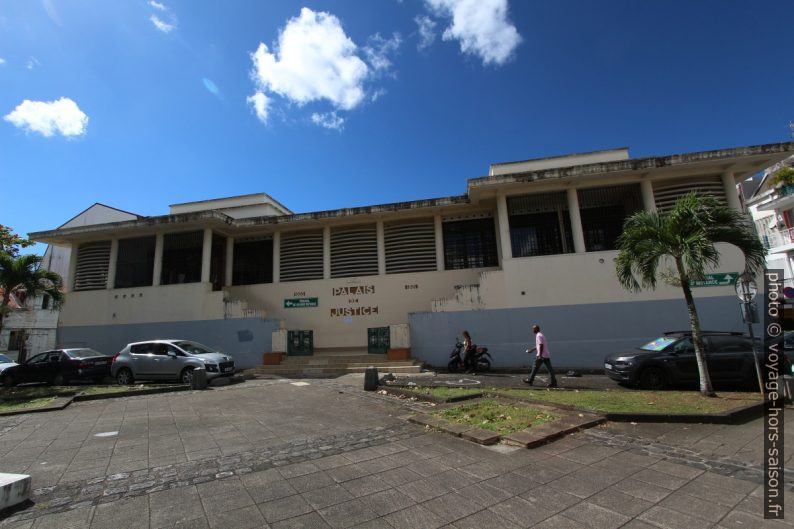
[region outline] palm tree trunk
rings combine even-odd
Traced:
[[[687,305],[695,353],[699,375],[700,387],[700,391],[704,396],[711,397],[716,397],[709,375],[698,315],[696,307],[687,276],[681,259],[679,258],[676,263],[682,287]]]

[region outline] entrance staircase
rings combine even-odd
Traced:
[[[372,366],[376,367],[381,375],[387,373],[421,373],[421,362],[416,360],[394,361],[389,361],[386,354],[367,354],[367,347],[349,348],[314,348],[314,355],[298,356],[284,356],[280,365],[261,365],[245,371],[255,375],[271,375],[287,377],[300,377],[305,378],[338,376],[351,373],[363,373],[367,367]]]

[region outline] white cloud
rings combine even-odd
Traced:
[[[161,11],[166,11],[166,7],[165,5],[154,0],[149,0],[149,5],[154,8]]]
[[[505,63],[522,40],[515,27],[507,18],[507,0],[425,0],[427,4],[435,13],[452,19],[451,25],[446,28],[442,36],[443,40],[459,40],[462,52],[479,56],[486,65],[492,63],[500,65]]]
[[[392,65],[389,55],[395,54],[402,42],[402,39],[399,33],[395,32],[389,40],[377,33],[368,38],[367,46],[362,49],[370,65],[377,71],[386,70]]]
[[[32,70],[40,65],[40,64],[39,60],[35,57],[30,57],[26,63],[26,69],[28,70]]]
[[[6,60],[4,58],[0,57],[0,65],[5,64],[6,62]]]
[[[328,129],[340,131],[344,128],[345,119],[338,116],[336,112],[320,113],[314,113],[310,116],[313,123]]]
[[[263,42],[251,56],[254,64],[252,76],[260,92],[274,92],[300,105],[315,101],[327,100],[337,108],[348,110],[357,106],[365,97],[364,83],[369,73],[368,65],[356,55],[357,47],[345,33],[337,17],[325,12],[316,13],[310,9],[303,7],[299,16],[289,20],[279,36],[275,51],[271,53]]]
[[[419,39],[418,49],[421,50],[427,49],[435,41],[436,35],[436,22],[427,16],[418,16],[414,19],[418,27]]]
[[[253,106],[257,118],[264,123],[267,123],[269,114],[269,108],[270,100],[263,92],[259,91],[247,98],[247,102]]]
[[[57,133],[67,137],[84,135],[89,118],[77,105],[72,99],[62,97],[56,101],[49,102],[24,100],[14,110],[3,118],[19,128],[32,132],[37,132],[46,137],[50,137]]]
[[[169,33],[178,27],[174,18],[171,23],[165,22],[156,15],[151,15],[150,18],[151,21],[158,30],[164,33]]]

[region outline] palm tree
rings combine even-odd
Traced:
[[[47,294],[52,298],[53,308],[58,308],[63,303],[64,295],[62,291],[62,279],[59,274],[41,268],[42,257],[34,255],[26,255],[15,257],[8,253],[0,251],[0,290],[2,290],[2,300],[0,304],[0,331],[2,331],[4,317],[9,311],[8,305],[12,294],[23,292],[30,298],[43,294]],[[19,358],[21,362],[25,358]]]
[[[700,390],[703,395],[715,396],[707,368],[698,315],[691,289],[691,280],[703,279],[707,268],[715,268],[719,265],[720,256],[715,243],[729,243],[736,247],[744,254],[746,271],[756,273],[763,269],[766,251],[744,213],[724,205],[712,197],[690,193],[678,199],[671,210],[664,214],[642,211],[634,214],[625,221],[622,234],[617,241],[619,252],[616,262],[616,273],[621,286],[635,292],[645,288],[655,289],[660,265],[664,262],[675,266],[667,281],[682,288],[687,305],[700,381]]]

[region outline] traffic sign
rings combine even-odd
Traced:
[[[734,284],[739,276],[739,273],[714,273],[712,274],[705,274],[702,280],[690,280],[690,287],[706,287],[729,286]]]
[[[744,302],[750,302],[756,297],[758,289],[757,285],[750,275],[744,273],[735,284],[735,288],[738,298]]]
[[[307,298],[298,298],[284,299],[284,308],[297,308],[318,307],[318,297],[309,297]]]

